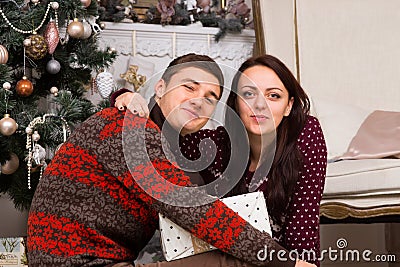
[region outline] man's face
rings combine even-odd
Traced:
[[[172,76],[167,86],[164,80],[160,80],[156,86],[156,94],[158,97],[158,102],[163,114],[172,127],[184,135],[198,131],[207,123],[208,119],[212,116],[221,93],[220,86],[217,78],[213,75],[201,69],[193,67],[189,67],[181,70]]]

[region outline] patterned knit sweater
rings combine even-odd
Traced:
[[[115,108],[108,108],[94,115],[80,125],[60,149],[46,169],[35,193],[28,219],[28,257],[30,266],[103,266],[125,261],[133,261],[151,237],[158,226],[158,213],[167,214],[169,218],[195,235],[225,252],[258,266],[295,266],[293,261],[280,261],[275,254],[265,260],[261,260],[256,257],[260,250],[274,251],[285,250],[268,235],[253,228],[244,220],[218,200],[200,205],[196,201],[210,200],[208,196],[199,191],[196,197],[178,191],[173,185],[189,185],[189,178],[168,161],[161,148],[161,136],[159,128],[152,122],[131,114],[119,111]],[[178,206],[179,202],[184,201],[198,206]],[[161,197],[168,201],[158,201]]]

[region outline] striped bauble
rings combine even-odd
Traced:
[[[6,64],[8,60],[8,52],[6,48],[4,46],[0,45],[0,64]]]

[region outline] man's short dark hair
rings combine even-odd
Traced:
[[[191,53],[176,58],[172,60],[163,74],[161,78],[168,84],[170,81],[172,76],[180,71],[189,67],[193,67],[198,68],[206,72],[211,74],[216,77],[219,83],[220,87],[221,95],[220,93],[219,99],[222,95],[224,86],[224,79],[222,71],[216,62],[208,56]]]

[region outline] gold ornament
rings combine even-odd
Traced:
[[[8,60],[8,52],[6,48],[4,46],[0,45],[0,64],[6,64]]]
[[[44,37],[47,45],[48,47],[48,52],[49,54],[53,54],[58,44],[59,40],[59,33],[55,22],[54,21],[50,21],[48,24],[44,33]]]
[[[9,175],[13,173],[18,169],[19,165],[19,159],[17,155],[15,153],[11,152],[10,155],[10,160],[8,160],[3,164],[1,166],[1,173],[4,174]]]
[[[26,97],[31,95],[33,91],[33,84],[28,80],[26,76],[23,76],[22,80],[18,81],[16,85],[16,90],[17,94],[23,97]]]
[[[31,58],[35,60],[39,60],[43,58],[44,58],[48,51],[48,47],[47,45],[44,37],[40,35],[36,34],[29,36],[30,41],[30,45],[26,47],[26,54]],[[25,40],[24,43],[25,45]]]
[[[81,0],[82,5],[85,7],[86,7],[90,6],[91,2],[91,0]]]
[[[82,23],[77,20],[79,19],[76,18],[68,25],[67,30],[68,34],[73,38],[80,38],[84,33],[84,27]]]
[[[120,74],[120,77],[127,81],[129,83],[133,85],[135,92],[139,92],[140,88],[146,81],[146,76],[138,74],[137,73],[139,67],[136,65],[130,65],[127,72],[123,74]]]
[[[5,114],[3,119],[0,120],[0,133],[5,136],[9,136],[13,134],[14,134],[18,127],[16,122],[15,120],[11,118],[9,114]]]

